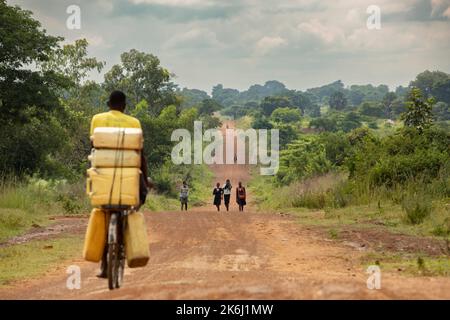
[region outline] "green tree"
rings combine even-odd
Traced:
[[[417,88],[421,90],[422,94],[426,97],[432,96],[436,96],[435,90],[438,84],[444,83],[450,79],[450,75],[446,73],[439,71],[432,71],[427,70],[417,75],[415,80],[410,83],[410,88]]]
[[[386,116],[384,106],[380,104],[375,102],[365,102],[360,106],[359,110],[362,115],[364,115],[373,117],[382,118]]]
[[[300,109],[303,113],[307,110],[311,108],[313,105],[308,95],[299,91],[295,91],[290,97],[291,105],[295,106]]]
[[[49,55],[49,59],[43,62],[42,65],[43,70],[50,71],[50,70],[62,75],[71,80],[78,88],[82,86],[82,81],[88,76],[91,71],[96,70],[101,72],[106,62],[99,61],[93,57],[88,57],[87,50],[89,44],[86,39],[79,39],[73,44],[68,44],[51,52]]]
[[[61,107],[57,92],[69,86],[69,80],[53,71],[43,70],[39,66],[48,60],[53,51],[57,49],[62,38],[49,36],[37,20],[33,19],[31,11],[26,11],[17,6],[8,6],[4,0],[0,0],[0,125],[2,129],[2,137],[0,137],[0,172],[17,173],[31,173],[36,170],[47,171],[56,150],[58,150],[65,139],[64,131],[56,118],[62,116],[64,111]]]
[[[336,92],[332,93],[329,99],[329,102],[330,108],[337,110],[343,110],[347,105],[347,99],[342,91],[334,91]]]
[[[180,91],[180,90],[177,91],[177,95],[181,97],[182,102],[181,103],[181,107],[183,108],[187,108],[200,105],[201,104],[203,100],[208,99],[210,98],[208,94],[204,91],[196,89],[192,89],[184,88]]]
[[[412,127],[419,131],[420,133],[431,125],[433,121],[432,109],[435,102],[434,98],[429,98],[425,100],[420,89],[418,88],[412,88],[406,103],[407,111],[401,115],[404,122],[405,126]]]
[[[221,114],[233,117],[233,119],[237,119],[242,117],[246,115],[249,110],[244,106],[237,105],[233,105],[230,107],[226,108],[221,111]]]
[[[239,95],[240,93],[238,90],[234,89],[224,88],[222,84],[217,84],[219,85],[214,86],[212,90],[212,98],[220,104],[227,107],[232,105],[236,103],[239,99]]]
[[[355,112],[350,112],[346,114],[342,120],[340,120],[338,124],[339,128],[345,132],[349,132],[362,126],[361,118],[359,114]]]
[[[335,119],[324,117],[319,117],[321,118],[316,118],[311,120],[309,124],[309,127],[321,131],[325,131],[334,132],[338,130],[337,126],[337,122]]]
[[[433,113],[437,120],[443,121],[450,120],[450,106],[444,102],[438,102],[433,108]]]
[[[271,117],[272,120],[279,123],[289,123],[296,122],[300,121],[301,117],[301,113],[299,109],[294,109],[286,107],[284,108],[278,108],[273,111]]]
[[[214,100],[207,98],[209,99],[204,99],[198,107],[199,114],[202,115],[212,115],[213,113],[222,109],[222,106]]]
[[[273,126],[264,115],[263,115],[259,113],[257,114],[256,114],[252,122],[252,128],[257,129],[272,129],[273,127]]]
[[[139,102],[144,99],[149,103],[149,112],[157,116],[164,107],[172,104],[179,105],[180,101],[177,98],[175,92],[175,85],[170,81],[172,76],[169,71],[160,65],[160,61],[156,56],[133,49],[121,55],[121,64],[113,66],[105,75],[104,87],[106,91],[122,90],[127,94],[130,105],[134,106]]]
[[[18,122],[22,123],[29,121],[31,117],[43,117],[50,111],[59,106],[58,98],[51,89],[67,85],[66,79],[60,77],[54,72],[30,69],[30,65],[48,61],[51,52],[56,49],[61,38],[49,36],[41,27],[40,23],[32,18],[30,11],[23,10],[19,7],[8,6],[5,0],[0,0],[0,112],[0,120],[2,125]]]
[[[393,103],[397,98],[397,95],[393,92],[389,92],[383,97],[382,104],[384,108],[385,115],[388,117],[390,117],[392,113],[392,109]]]
[[[274,97],[270,96],[272,97],[267,97],[261,102],[260,107],[261,111],[267,116],[270,116],[274,110],[280,107],[290,107],[292,106],[290,102],[287,98],[281,97]]]

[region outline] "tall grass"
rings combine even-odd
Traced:
[[[40,225],[45,225],[48,221],[48,217],[54,215],[69,215],[87,213],[89,209],[89,205],[84,192],[84,186],[82,182],[73,184],[69,184],[63,180],[55,180],[51,181],[34,178],[25,178],[21,179],[13,177],[0,178],[0,241],[12,236],[16,235],[33,226]]]
[[[276,209],[303,208],[315,210],[324,210],[329,218],[337,217],[348,218],[347,221],[354,221],[361,218],[365,221],[376,220],[393,226],[397,226],[412,233],[450,237],[450,200],[450,176],[446,170],[442,170],[436,179],[431,180],[426,177],[414,177],[404,183],[391,186],[375,186],[370,184],[367,179],[348,179],[344,173],[330,173],[296,182],[284,187],[277,187],[272,183],[271,178],[263,177],[255,177],[251,183],[252,193],[256,195],[256,200],[261,208]]]

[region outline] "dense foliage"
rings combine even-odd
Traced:
[[[150,173],[156,180],[164,168],[171,170],[169,158],[173,143],[170,139],[173,129],[184,128],[192,131],[194,120],[203,119],[205,129],[220,126],[220,121],[212,114],[222,107],[200,91],[194,91],[189,101],[183,97],[188,91],[180,91],[171,80],[174,75],[161,65],[158,57],[133,49],[120,55],[120,63],[107,70],[103,84],[85,80],[92,71],[101,72],[105,63],[88,56],[88,41],[81,39],[72,44],[61,45],[62,38],[49,36],[32,16],[31,12],[7,5],[5,1],[0,0],[0,91],[0,123],[2,130],[0,141],[0,172],[2,177],[39,175],[45,178],[64,178],[74,180],[79,180],[87,166],[87,156],[90,151],[89,130],[90,120],[94,114],[107,111],[106,102],[109,93],[113,90],[123,90],[128,97],[127,112],[135,116],[141,121],[145,136],[152,138],[145,139],[145,151],[149,161]]]

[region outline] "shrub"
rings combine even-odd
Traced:
[[[163,166],[163,167],[159,169],[153,177],[153,182],[158,193],[164,194],[173,195],[175,192],[172,180],[172,176],[167,166]]]
[[[303,207],[311,209],[322,209],[325,207],[326,203],[326,197],[325,193],[321,192],[313,193],[315,192],[307,192],[305,193],[300,195],[292,201],[293,208],[294,207]]]
[[[26,224],[24,217],[26,213],[22,210],[18,209],[1,209],[0,212],[0,226],[2,226],[6,228],[17,228],[25,226]]]
[[[402,204],[402,208],[406,215],[405,217],[407,221],[412,224],[421,224],[431,213],[432,208],[431,201],[428,197],[421,195],[415,194],[411,194],[413,195],[406,196],[403,200]]]

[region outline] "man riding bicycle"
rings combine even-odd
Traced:
[[[124,93],[120,91],[115,91],[110,94],[108,105],[111,111],[98,114],[93,117],[91,122],[90,133],[92,135],[96,127],[108,127],[131,128],[137,128],[141,129],[141,125],[139,120],[124,113],[126,106],[126,97]],[[147,162],[145,158],[143,150],[141,151],[141,165],[140,169],[142,173],[140,177],[140,185],[139,189],[140,203],[141,207],[145,202],[148,191],[152,186],[148,180]],[[104,250],[101,266],[101,271],[97,276],[101,278],[107,278],[107,250]]]

